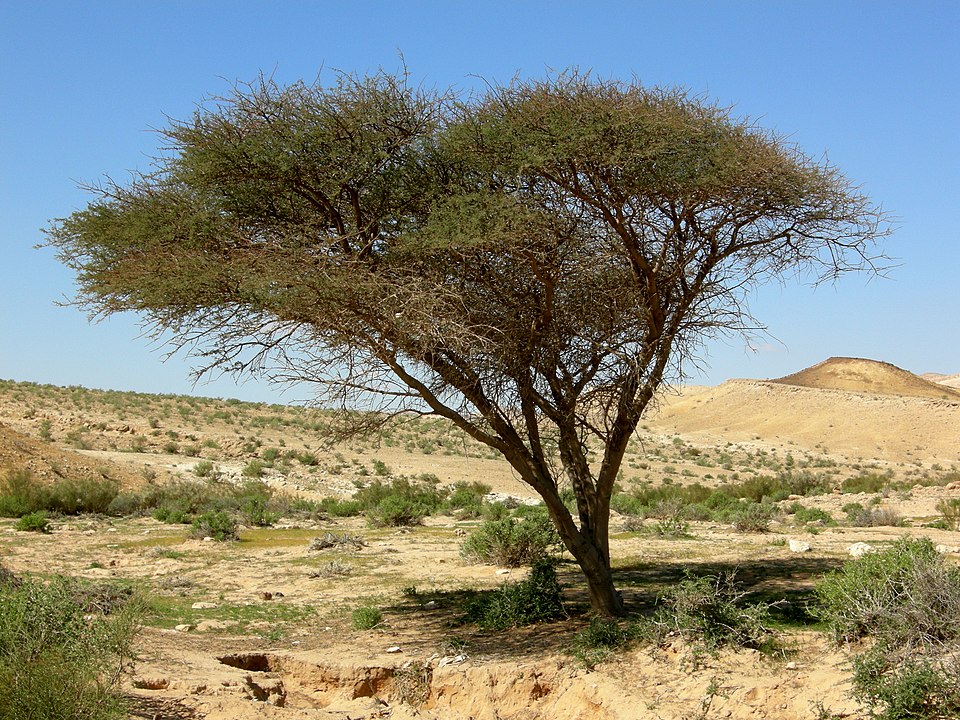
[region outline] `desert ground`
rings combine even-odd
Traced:
[[[481,520],[438,514],[413,527],[372,527],[362,518],[312,514],[278,518],[270,527],[243,527],[238,541],[221,543],[190,537],[189,527],[144,516],[71,515],[54,518],[49,534],[16,531],[13,519],[0,519],[0,565],[18,575],[65,575],[97,581],[125,582],[154,599],[139,636],[137,662],[125,685],[134,718],[334,718],[553,719],[866,718],[869,713],[849,694],[850,660],[858,648],[837,645],[813,624],[782,623],[775,653],[744,649],[702,654],[678,637],[654,646],[642,642],[588,669],[571,654],[572,639],[589,621],[589,604],[577,568],[568,558],[559,567],[568,618],[507,631],[486,631],[458,622],[460,593],[491,589],[523,577],[527,570],[468,563],[459,547]],[[740,532],[731,524],[692,519],[676,536],[655,532],[656,520],[613,513],[611,548],[618,586],[632,614],[650,613],[662,592],[687,574],[735,571],[746,593],[801,612],[818,577],[844,564],[855,542],[881,547],[905,535],[929,537],[951,561],[960,558],[960,532],[928,525],[941,518],[938,503],[960,497],[960,396],[956,375],[915,375],[881,362],[835,358],[779,380],[732,380],[716,387],[688,387],[666,392],[643,421],[623,463],[622,490],[667,484],[716,486],[789,471],[827,478],[829,492],[783,500],[765,532]],[[0,380],[0,473],[26,470],[45,483],[68,477],[110,477],[126,492],[197,476],[200,463],[221,482],[241,482],[252,462],[275,457],[290,460],[256,467],[259,478],[276,493],[312,500],[350,497],[373,478],[425,478],[441,486],[480,480],[501,500],[534,501],[535,496],[498,457],[439,420],[413,418],[391,425],[382,436],[328,446],[323,439],[328,415],[312,408],[68,388]],[[854,503],[886,513],[896,524],[851,525],[844,509]],[[381,609],[383,621],[370,630],[354,630],[350,613],[363,604]],[[329,533],[358,539],[352,544],[311,550],[312,540]],[[797,504],[826,512],[832,521],[799,522],[792,511]],[[864,477],[884,480],[876,492],[846,491]]]

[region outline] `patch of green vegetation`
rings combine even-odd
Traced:
[[[554,563],[549,560],[540,560],[533,565],[527,579],[518,582],[504,584],[498,590],[475,594],[467,600],[463,620],[475,623],[481,628],[491,630],[501,630],[560,619],[566,616],[562,600],[562,587],[559,582]]]
[[[354,630],[370,630],[380,625],[383,621],[383,617],[382,613],[378,608],[368,605],[364,605],[353,610],[351,614],[351,623]]]
[[[461,556],[468,561],[511,567],[534,564],[559,551],[562,546],[560,538],[545,508],[538,507],[536,512],[529,512],[520,517],[506,517],[494,520],[486,520],[465,539],[460,548]]]
[[[0,575],[0,684],[4,690],[0,705],[0,720],[26,720],[34,718],[54,718],[65,720],[121,720],[127,717],[119,682],[131,659],[133,642],[139,627],[139,605],[126,596],[119,602],[104,603],[104,594],[59,576],[48,582],[26,578],[12,578],[8,572]]]

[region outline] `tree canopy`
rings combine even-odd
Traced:
[[[882,212],[834,167],[811,159],[773,134],[687,92],[608,81],[574,71],[498,86],[467,98],[412,86],[405,75],[339,76],[337,83],[280,86],[265,78],[203,105],[189,121],[171,123],[155,172],[98,187],[91,205],[50,226],[48,241],[78,277],[77,303],[98,315],[134,310],[152,327],[202,359],[201,371],[248,371],[319,384],[327,403],[354,404],[380,397],[384,413],[363,415],[368,423],[405,410],[438,414],[496,450],[543,499],[566,545],[585,573],[595,611],[612,615],[623,611],[610,571],[608,531],[611,494],[624,452],[643,412],[665,381],[680,378],[708,336],[755,327],[745,302],[749,291],[759,282],[797,276],[818,282],[854,270],[875,270],[876,242],[887,230]],[[577,508],[570,513],[560,496],[571,487]]]

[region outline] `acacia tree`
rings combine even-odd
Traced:
[[[282,87],[264,79],[202,106],[191,120],[165,129],[166,148],[153,173],[95,188],[97,199],[48,230],[49,243],[78,277],[77,303],[97,315],[133,310],[174,345],[202,358],[200,371],[246,371],[317,383],[341,408],[380,397],[382,413],[349,414],[354,423],[376,424],[397,411],[438,414],[503,455],[521,479],[541,496],[563,540],[585,574],[594,611],[617,616],[624,608],[612,579],[608,535],[611,494],[629,441],[645,409],[666,380],[678,379],[707,336],[753,327],[744,298],[758,282],[799,274],[818,282],[852,270],[874,270],[874,242],[887,231],[881,212],[833,167],[812,161],[774,135],[686,93],[604,81],[570,71],[540,80],[516,82],[467,99],[411,87],[404,76],[340,77],[332,87],[298,84]],[[560,495],[570,487],[577,507],[571,513]]]

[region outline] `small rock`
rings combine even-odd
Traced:
[[[812,549],[809,543],[805,541],[790,539],[789,542],[789,548],[791,552],[799,553],[804,552],[808,552]]]
[[[960,553],[960,547],[956,546],[950,546],[939,544],[936,547],[937,552],[941,554],[953,554]]]
[[[501,576],[510,574],[511,571],[508,569],[499,569],[497,570],[496,571],[496,575]]]
[[[873,551],[873,547],[867,543],[863,542],[858,542],[852,544],[848,549],[848,554],[852,557],[857,558],[862,556],[869,552]]]
[[[283,592],[275,591],[274,593],[273,591],[273,596],[276,600],[278,598],[282,598],[285,596]]]
[[[393,646],[386,649],[385,652],[390,654],[401,653],[402,649],[398,646]]]
[[[194,626],[189,624],[177,624],[174,629],[179,632],[188,632],[193,629]]]
[[[273,599],[273,595],[270,591],[265,591],[260,593],[260,598],[263,600],[268,601]]]
[[[423,604],[422,608],[426,610],[431,610],[435,609],[439,607],[438,603],[435,601],[430,601]]]
[[[192,604],[191,609],[214,609],[218,606],[214,603],[208,602],[197,602]]]
[[[203,542],[211,542],[215,539],[214,538],[210,536],[206,536],[203,538]]]
[[[786,668],[790,670],[795,670],[797,667],[797,663],[793,661],[791,661],[786,664]]]

